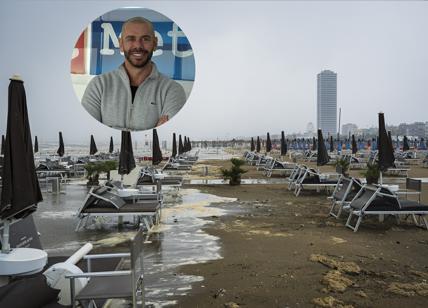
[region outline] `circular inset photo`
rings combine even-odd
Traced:
[[[154,128],[170,120],[182,108],[190,94],[193,86],[195,75],[195,60],[191,45],[185,34],[177,24],[159,12],[143,8],[122,8],[109,12],[95,19],[80,35],[73,50],[71,65],[71,78],[75,92],[85,110],[98,121],[110,127],[122,130],[145,130]]]

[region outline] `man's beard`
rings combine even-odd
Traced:
[[[151,60],[153,53],[153,51],[149,53],[146,51],[142,49],[132,49],[134,50],[124,51],[124,55],[125,57],[132,66],[136,68],[142,68],[146,66]],[[143,62],[137,62],[137,63],[132,59],[130,54],[136,52],[137,52],[145,54],[148,53],[146,60]]]

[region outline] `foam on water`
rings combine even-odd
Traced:
[[[226,214],[225,210],[212,206],[216,204],[234,202],[236,198],[225,198],[203,193],[195,189],[180,189],[179,191],[165,192],[166,196],[162,211],[161,224],[153,228],[144,246],[144,260],[146,304],[150,304],[154,307],[163,307],[177,304],[175,300],[170,298],[188,294],[193,283],[202,281],[204,277],[177,274],[177,267],[205,262],[222,258],[220,245],[218,237],[207,234],[202,228],[208,224],[213,224],[209,217],[218,217]],[[123,228],[121,232],[115,227],[106,225],[102,227],[78,232],[73,231],[77,221],[75,216],[78,208],[82,205],[87,193],[87,186],[75,185],[66,185],[66,195],[61,194],[57,196],[46,194],[35,216],[36,223],[41,232],[43,245],[51,255],[69,255],[80,248],[87,242],[91,242],[95,248],[103,248],[104,251],[115,252],[119,245],[123,251],[124,244],[130,240],[135,234],[135,229]]]

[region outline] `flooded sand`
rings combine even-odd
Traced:
[[[203,281],[204,276],[177,274],[177,270],[179,266],[206,262],[222,258],[221,247],[218,237],[206,233],[202,228],[213,223],[208,218],[213,217],[217,218],[225,214],[226,210],[210,206],[217,203],[224,204],[234,202],[234,198],[217,197],[211,194],[202,193],[194,189],[182,189],[178,191],[171,191],[165,196],[161,219],[162,223],[153,229],[145,244],[144,251],[145,293],[146,305],[154,307],[163,307],[177,304],[175,297],[187,295],[191,291],[193,283]],[[50,255],[70,255],[87,242],[91,242],[94,246],[94,251],[111,252],[124,251],[126,242],[135,235],[135,230],[126,224],[120,231],[113,220],[111,225],[104,224],[92,229],[75,232],[74,229],[77,223],[76,212],[83,202],[88,190],[84,185],[64,185],[64,193],[58,194],[44,193],[44,200],[40,205],[34,217],[38,230],[41,234],[42,245]]]

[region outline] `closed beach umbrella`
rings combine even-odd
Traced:
[[[4,160],[2,180],[2,190],[0,208],[0,219],[16,219],[25,217],[37,209],[37,203],[43,200],[35,170],[32,140],[28,116],[25,91],[23,81],[11,79],[9,87],[8,104],[7,126],[4,150]]]
[[[98,153],[97,147],[95,143],[95,141],[93,135],[91,135],[90,142],[90,155],[94,155],[97,151]]]
[[[352,150],[352,154],[356,154],[358,152],[358,148],[355,138],[354,134],[352,134],[352,139],[351,144]]]
[[[188,139],[188,143],[189,151],[193,150],[192,149],[192,145],[189,137],[186,139]]]
[[[410,149],[407,136],[404,136],[403,139],[403,151],[409,151]]]
[[[122,131],[121,136],[121,146],[119,158],[119,166],[118,173],[122,175],[127,174],[129,174],[135,167],[136,166],[134,157],[133,153],[132,142],[131,133],[128,131]]]
[[[313,137],[312,144],[312,149],[313,151],[317,150],[317,143],[315,137]]]
[[[63,139],[62,132],[59,132],[59,146],[57,152],[57,153],[60,157],[64,156],[64,144]]]
[[[320,166],[324,165],[328,163],[330,158],[328,155],[326,147],[324,141],[323,143],[323,138],[321,129],[318,129],[318,138],[317,157],[317,165]]]
[[[255,138],[251,137],[251,151],[253,152],[255,149],[254,139]]]
[[[256,152],[259,153],[261,149],[261,145],[259,136],[257,136],[256,148]]]
[[[2,134],[1,147],[1,155],[4,155],[5,139],[4,134],[3,136]]]
[[[176,157],[177,153],[177,148],[176,135],[177,134],[173,133],[172,149],[172,153],[171,155],[172,157]]]
[[[284,131],[282,131],[281,134],[281,156],[285,156],[287,153],[287,143],[286,143]]]
[[[189,144],[188,139],[185,135],[184,139],[184,143],[183,147],[184,145],[184,150],[186,153],[189,152]]]
[[[39,151],[38,140],[37,136],[35,136],[34,151],[34,153],[37,153]]]
[[[113,137],[111,135],[110,140],[109,149],[109,153],[113,153],[114,149],[113,141]]]
[[[156,129],[153,129],[153,133],[152,152],[152,163],[153,165],[157,165],[162,162],[162,153],[160,147],[157,131]]]
[[[386,171],[390,167],[394,166],[394,159],[395,161],[394,155],[391,144],[386,131],[385,125],[384,114],[379,112],[379,128],[378,145],[379,143],[378,150],[378,161],[379,167],[381,171]]]
[[[394,147],[392,138],[391,131],[388,131],[388,135],[389,143],[391,146],[391,150],[394,154]]]
[[[334,147],[333,136],[330,136],[330,152],[333,152],[334,151]]]
[[[270,134],[268,133],[267,132],[266,148],[266,152],[269,153],[271,151],[272,147],[271,139],[270,138]]]
[[[179,141],[178,150],[178,154],[180,155],[184,153],[184,148],[181,135],[179,135]]]

